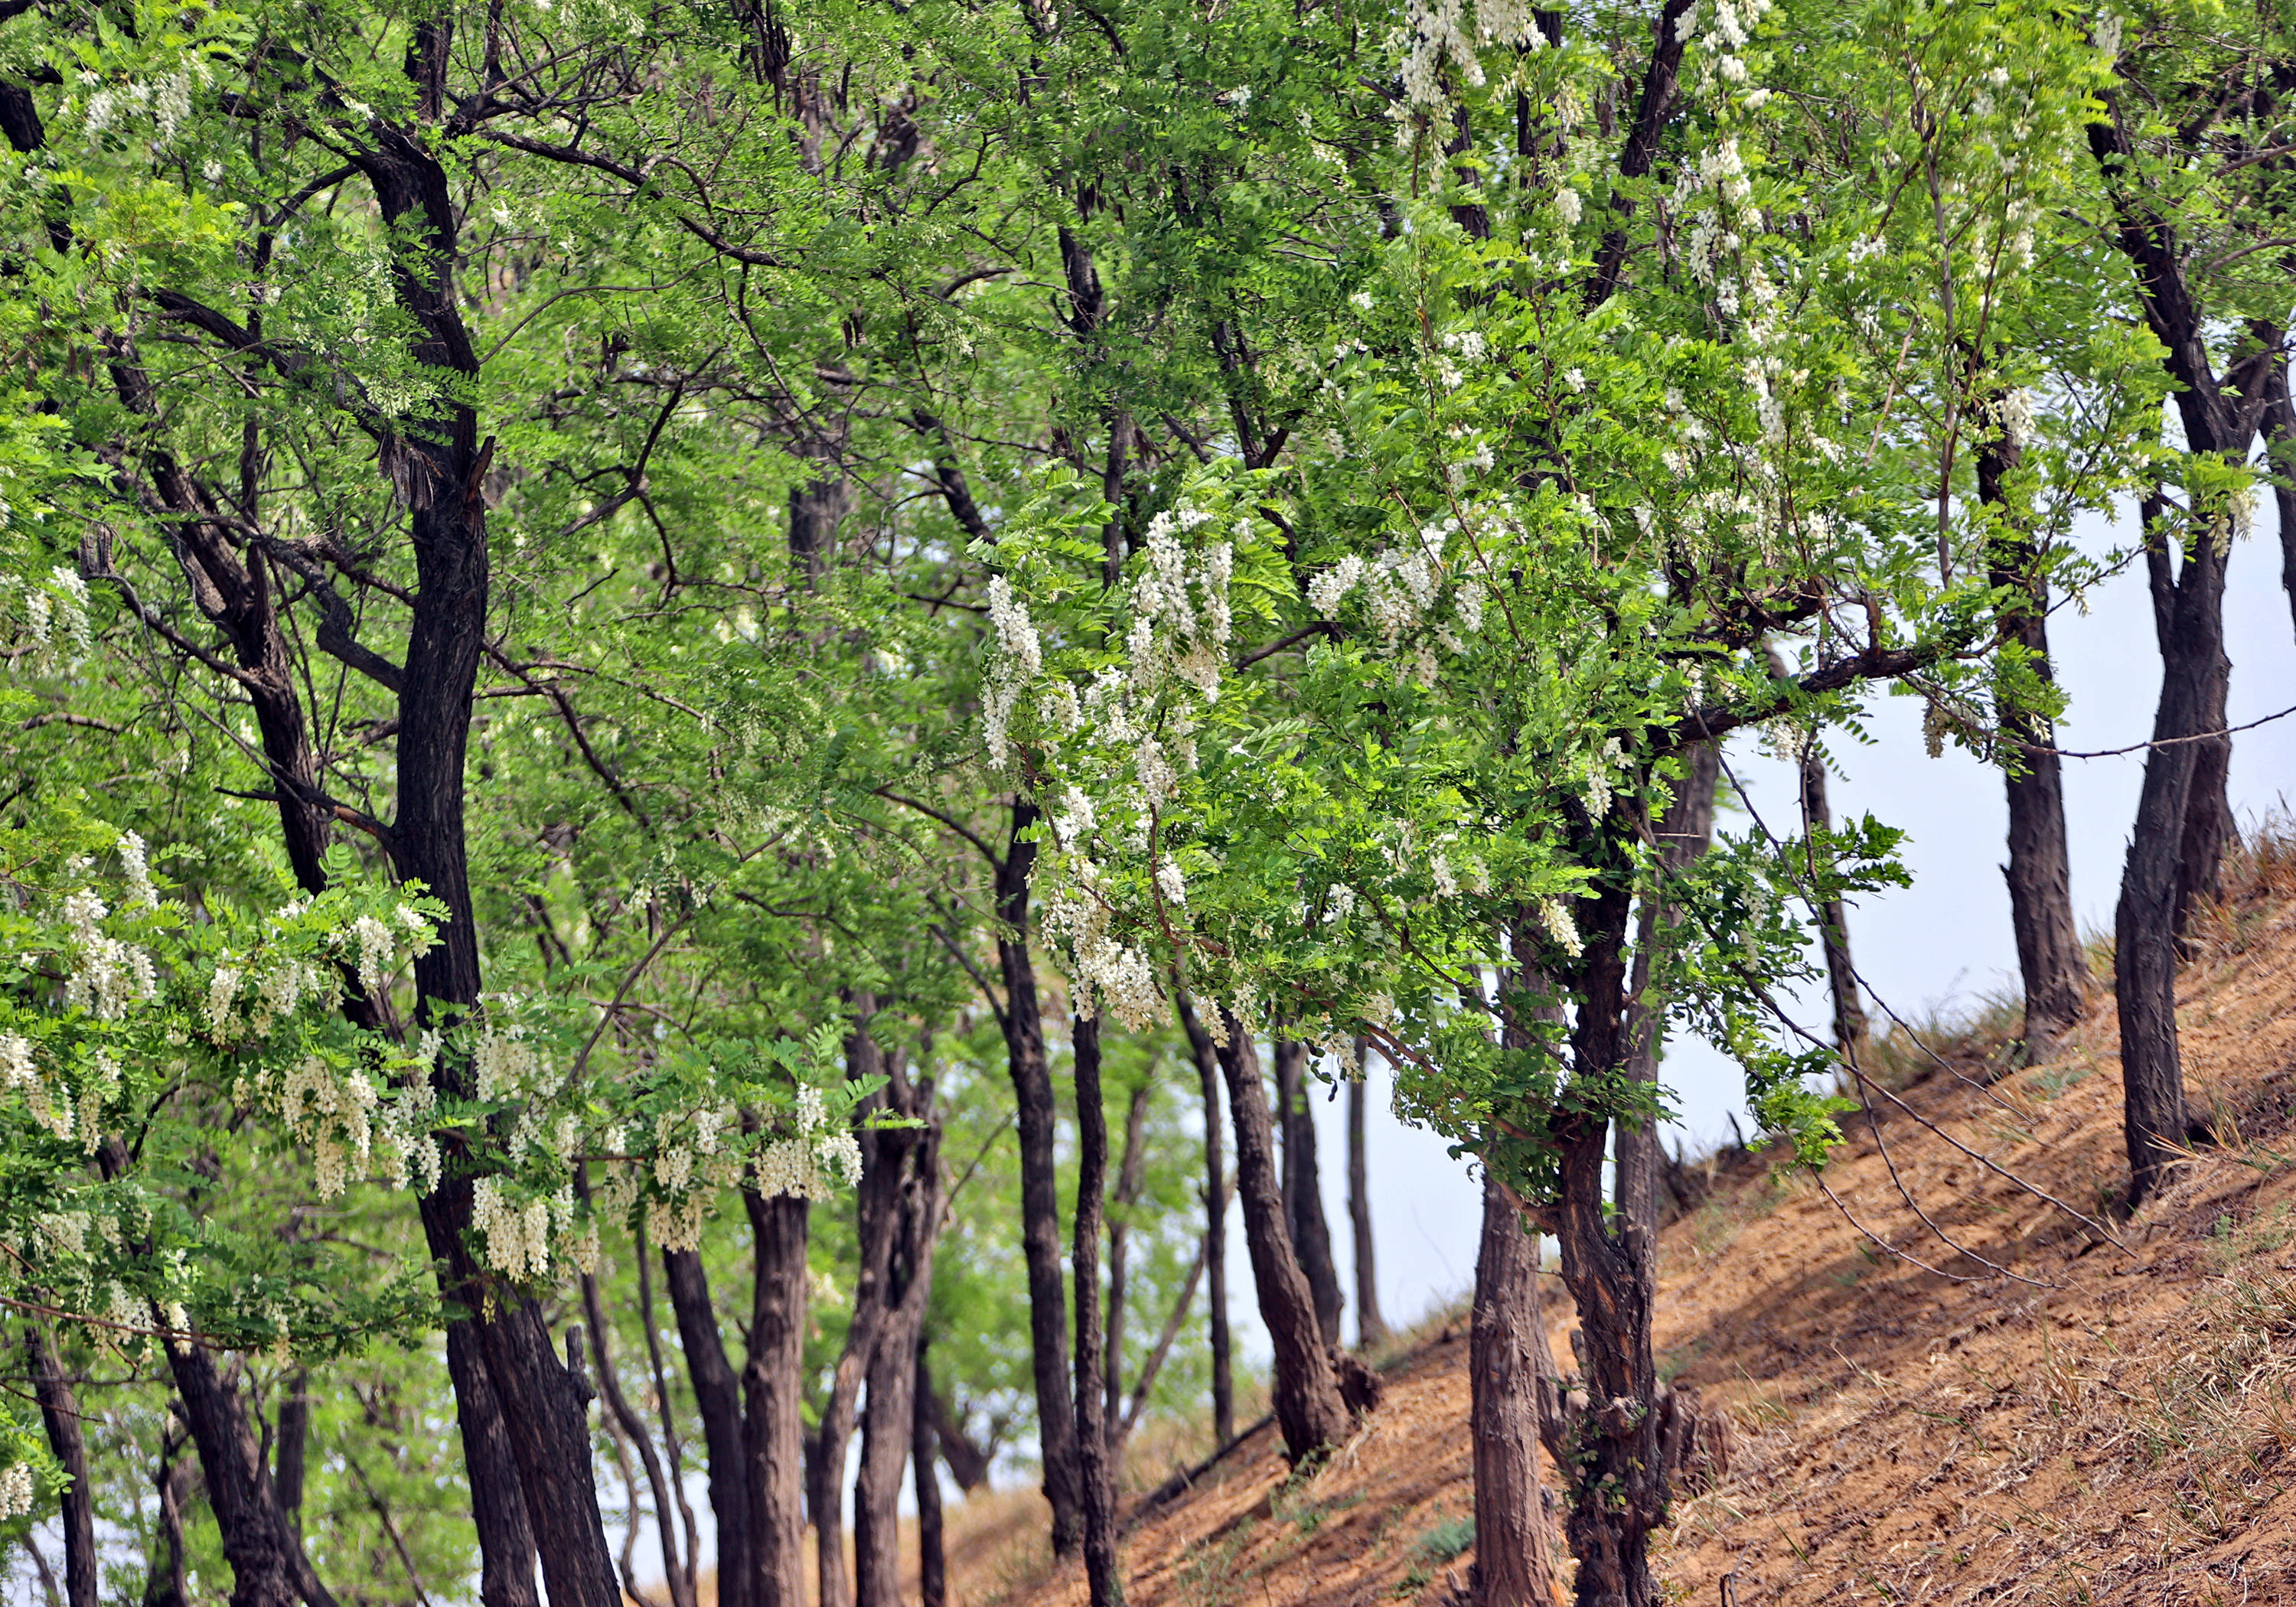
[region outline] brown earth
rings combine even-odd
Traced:
[[[1677,1498],[1657,1561],[1672,1599],[1744,1603],[2296,1603],[2296,856],[2284,839],[2259,845],[2236,866],[2235,894],[2207,918],[2178,992],[2189,1090],[2214,1133],[2163,1195],[2127,1221],[2113,1208],[2125,1177],[2112,1002],[2106,997],[2049,1065],[2005,1073],[2005,1012],[1922,1040],[1901,1029],[1876,1050],[1877,1075],[1907,1108],[1878,1093],[1822,1177],[1775,1176],[1754,1157],[1717,1166],[1714,1193],[1663,1234],[1658,1329],[1662,1369],[1733,1419],[1736,1452],[1719,1484]],[[1326,1469],[1295,1481],[1263,1429],[1176,1500],[1136,1513],[1123,1551],[1132,1607],[1358,1607],[1386,1601],[1445,1603],[1468,1582],[1472,1560],[1464,1320],[1416,1334],[1387,1362],[1387,1400]],[[951,1511],[952,1594],[960,1607],[1081,1607],[1082,1574],[1045,1562],[1041,1502],[1013,1491]],[[1135,1455],[1134,1480],[1152,1484],[1181,1458],[1179,1446]]]

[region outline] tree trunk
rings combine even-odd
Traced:
[[[743,1413],[738,1382],[725,1351],[703,1264],[697,1250],[674,1250],[662,1251],[666,1289],[676,1323],[697,1410],[702,1424],[709,1490],[716,1532],[716,1598],[718,1607],[752,1607],[755,1593]]]
[[[1657,1398],[1652,1329],[1655,1288],[1653,1238],[1645,1226],[1630,1218],[1614,1223],[1604,1196],[1609,1122],[1598,1115],[1566,1112],[1554,1128],[1562,1167],[1552,1228],[1561,1244],[1562,1273],[1581,1319],[1588,1399],[1598,1404],[1575,1418],[1572,1442],[1554,1459],[1570,1486],[1569,1542],[1578,1564],[1574,1595],[1580,1607],[1655,1607],[1659,1596],[1648,1562],[1649,1535],[1665,1515],[1667,1493],[1657,1435]],[[1628,902],[1622,874],[1615,872],[1595,898],[1579,900],[1577,912],[1584,950],[1569,981],[1576,1006],[1571,1035],[1572,1078],[1599,1087],[1630,1062],[1623,950]]]
[[[301,1511],[305,1489],[310,1412],[308,1368],[298,1367],[286,1382],[286,1392],[277,1411],[274,1466],[278,1504],[299,1543],[302,1537]]]
[[[1541,1345],[1534,1342],[1540,1321],[1538,1240],[1524,1222],[1515,1199],[1487,1168],[1483,1186],[1483,1215],[1470,1337],[1471,1416],[1476,1552],[1472,1584],[1478,1607],[1552,1607],[1554,1572],[1538,1464],[1540,1438]]]
[[[1280,1039],[1275,1045],[1283,1161],[1283,1187],[1287,1221],[1300,1266],[1308,1280],[1324,1343],[1336,1346],[1340,1341],[1343,1300],[1321,1193],[1316,1131],[1306,1079],[1307,1045]]]
[[[310,1572],[277,1506],[275,1494],[237,1389],[217,1371],[212,1353],[194,1343],[166,1345],[172,1377],[181,1399],[227,1561],[233,1570],[232,1607],[334,1607],[333,1600]]]
[[[915,1349],[915,1374],[913,1385],[911,1462],[918,1517],[920,1607],[947,1607],[946,1566],[943,1510],[938,1469],[939,1448],[929,1358],[930,1335],[920,1332]]]
[[[895,1233],[883,1289],[887,1312],[868,1363],[861,1462],[854,1495],[856,1607],[899,1607],[899,1495],[914,1432],[917,1358],[941,1217],[939,1147],[940,1131],[930,1080],[913,1085],[896,1083],[890,1102],[897,1111],[926,1123],[922,1128],[890,1129],[882,1134],[878,1164],[895,1172]]]
[[[1703,854],[1710,844],[1720,765],[1719,743],[1702,741],[1682,750],[1685,773],[1657,826],[1661,873],[1680,873]],[[1640,913],[1629,1006],[1633,1047],[1630,1074],[1643,1084],[1655,1084],[1662,1046],[1664,1010],[1644,1004],[1661,922],[1671,925],[1678,917],[1663,898],[1645,901]],[[1661,1160],[1655,1124],[1620,1122],[1615,1136],[1615,1197],[1620,1209],[1655,1235],[1657,1229],[1657,1188]]]
[[[1224,1446],[1234,1439],[1234,1390],[1225,1257],[1227,1193],[1222,1155],[1218,1057],[1209,1033],[1197,1016],[1189,996],[1175,988],[1178,1012],[1199,1071],[1203,1108],[1206,1177],[1203,1197],[1206,1212],[1205,1255],[1215,1444]]]
[[[1055,1110],[1043,1036],[1035,973],[1028,939],[1028,904],[1037,844],[1022,836],[1039,818],[1035,805],[1015,799],[1008,850],[996,874],[999,961],[1006,997],[1002,1021],[1014,1092],[1021,1167],[1022,1242],[1029,1289],[1032,1359],[1045,1494],[1051,1507],[1051,1539],[1055,1556],[1073,1555],[1082,1539],[1081,1478],[1076,1423],[1068,1376],[1068,1322],[1058,1217]]]
[[[1290,1460],[1299,1465],[1341,1444],[1349,1431],[1349,1414],[1339,1390],[1330,1348],[1324,1341],[1311,1291],[1292,1249],[1273,1149],[1272,1119],[1255,1047],[1246,1026],[1223,1013],[1227,1043],[1218,1048],[1236,1140],[1238,1190],[1261,1315],[1274,1348],[1273,1403]]]
[[[847,1570],[842,1520],[844,1469],[858,1399],[891,1309],[892,1261],[900,1228],[906,1132],[901,1129],[874,1129],[861,1134],[864,1166],[857,1200],[859,1263],[847,1335],[820,1412],[808,1461],[819,1607],[853,1607],[852,1583]],[[906,1089],[898,1058],[883,1054],[868,1029],[877,1004],[873,995],[860,993],[848,996],[856,1022],[846,1041],[847,1075],[852,1080],[895,1079],[871,1099],[871,1107],[899,1110]]]
[[[1144,1080],[1132,1091],[1128,1106],[1125,1142],[1112,1201],[1118,1210],[1109,1225],[1109,1294],[1103,1373],[1104,1393],[1102,1409],[1104,1436],[1111,1446],[1120,1445],[1124,1373],[1124,1352],[1130,1209],[1135,1206],[1143,1183],[1145,1161],[1144,1123],[1149,1099],[1149,1085]]]
[[[2128,1205],[2138,1206],[2156,1189],[2162,1171],[2190,1136],[2175,1013],[2177,902],[2190,881],[2182,860],[2192,794],[2206,742],[2176,740],[2221,727],[2223,668],[2221,605],[2226,556],[2205,533],[2194,543],[2173,584],[2169,583],[2165,521],[2156,515],[2148,524],[2147,538],[2162,651],[2163,680],[2116,914],[2116,1003],[2120,1031],[2126,1144],[2132,1168]]]
[[[2284,352],[2271,365],[2264,425],[2283,557],[2282,581],[2291,609],[2292,619],[2296,619],[2296,399],[2292,399],[2289,362]]]
[[[1384,1343],[1390,1335],[1378,1300],[1375,1254],[1369,1201],[1366,1117],[1369,1047],[1360,1037],[1355,1045],[1358,1073],[1349,1083],[1348,1099],[1349,1201],[1357,1314],[1358,1347],[1367,1348]]]
[[[1851,956],[1845,905],[1839,897],[1826,897],[1817,906],[1819,935],[1829,979],[1836,1048],[1850,1064],[1860,1064],[1868,1023],[1859,996],[1859,986]],[[1814,739],[1803,751],[1800,766],[1800,799],[1806,831],[1830,830],[1832,824],[1824,757]],[[1813,877],[1830,867],[1821,861],[1809,867]]]
[[[184,1513],[190,1498],[191,1470],[180,1455],[184,1442],[171,1421],[164,1426],[160,1462],[153,1476],[157,1504],[153,1554],[149,1558],[141,1607],[188,1607],[189,1599],[184,1537]],[[181,1416],[181,1402],[176,1402],[176,1415]]]
[[[584,1273],[580,1280],[584,1313],[590,1328],[591,1356],[601,1395],[620,1435],[639,1451],[652,1503],[665,1584],[673,1607],[695,1607],[695,1596],[690,1575],[679,1554],[676,1524],[676,1497],[646,1423],[622,1391],[611,1343],[611,1331],[594,1274]],[[635,1560],[631,1554],[636,1534],[626,1535],[623,1578],[631,1600],[640,1600]],[[581,1162],[577,1162],[577,1186],[586,1203],[589,1193]],[[642,1259],[647,1250],[642,1234],[636,1246]],[[627,1478],[629,1472],[626,1456],[622,1464]],[[636,1513],[629,1519],[635,1529]]]
[[[1102,1370],[1105,1341],[1101,1321],[1099,1248],[1104,1223],[1103,1200],[1107,1185],[1108,1144],[1101,1077],[1100,1023],[1097,1019],[1077,1016],[1072,1024],[1078,1150],[1077,1203],[1073,1221],[1072,1282],[1075,1292],[1074,1377],[1077,1433],[1083,1476],[1084,1555],[1091,1607],[1122,1607],[1123,1593],[1118,1547],[1115,1475],[1111,1466]]]
[[[789,545],[793,566],[803,573],[808,585],[816,584],[834,553],[838,532],[850,508],[850,486],[841,473],[833,472],[792,488],[789,500]],[[834,443],[820,443],[803,453],[808,458],[833,463],[838,448]]]
[[[2077,1023],[2084,1011],[2089,979],[2070,900],[2069,845],[2063,808],[2061,765],[2049,721],[2023,709],[2004,712],[2008,863],[2003,867],[2008,888],[2025,1004],[2024,1041],[2029,1062],[2046,1061],[2061,1034]],[[1989,552],[1990,585],[2010,590],[2015,601],[2002,610],[2004,631],[2024,649],[2033,671],[2046,685],[2054,679],[2046,636],[2047,587],[2038,570],[2038,552],[2010,499],[2005,482],[2021,460],[2021,444],[2009,431],[1997,406],[1990,409],[1994,436],[1980,444],[1976,469],[1980,497],[1997,521]]]
[[[808,1206],[804,1199],[784,1196],[764,1199],[752,1191],[744,1194],[756,1246],[750,1331],[742,1382],[744,1398],[743,1441],[750,1584],[747,1607],[807,1607],[804,1571],[804,1513],[805,1468],[802,1398],[807,1326]]]
[[[67,1607],[98,1607],[99,1564],[94,1526],[94,1501],[77,1394],[44,1322],[36,1318],[28,1324],[25,1341],[35,1395],[41,1412],[51,1452],[70,1482],[60,1497],[60,1522],[64,1550],[64,1602]]]

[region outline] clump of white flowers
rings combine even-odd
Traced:
[[[86,584],[75,570],[57,565],[44,579],[29,581],[12,577],[0,578],[0,606],[21,611],[17,645],[7,654],[10,662],[43,673],[69,668],[94,652]]]
[[[11,1519],[29,1513],[34,1504],[35,1489],[32,1470],[29,1464],[19,1462],[0,1472],[0,1520]]]

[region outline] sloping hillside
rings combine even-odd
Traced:
[[[2050,1065],[2000,1076],[1996,1038],[1972,1028],[1926,1056],[1899,1036],[1888,1053],[1906,1111],[1882,1103],[1874,1124],[1860,1117],[1826,1177],[1839,1207],[1806,1178],[1774,1182],[1759,1164],[1724,1168],[1706,1201],[1664,1234],[1658,1335],[1664,1369],[1729,1412],[1737,1428],[1732,1470],[1717,1487],[1678,1500],[1659,1562],[1681,1599],[1712,1603],[1726,1575],[1742,1603],[2296,1603],[2296,858],[2270,842],[2239,867],[2237,893],[2208,920],[2180,992],[2189,1087],[2219,1141],[2196,1155],[2168,1193],[2130,1222],[2112,1222],[2109,1193],[2122,1175],[2118,1070],[2109,998]],[[1128,1593],[1135,1607],[1263,1607],[1441,1599],[1472,1562],[1464,1323],[1423,1337],[1390,1365],[1387,1401],[1327,1470],[1293,1482],[1264,1430],[1177,1499],[1142,1514],[1127,1538]],[[956,1516],[953,1583],[963,1607],[1082,1603],[1081,1575],[1044,1567],[1027,1502]],[[1988,1167],[1988,1161],[2114,1226],[2111,1242]],[[1843,1212],[1938,1271],[1910,1267],[1863,1239]],[[1901,1181],[1936,1226],[1980,1259],[1941,1245],[1898,1191]]]

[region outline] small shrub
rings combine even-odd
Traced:
[[[1416,1554],[1430,1563],[1439,1564],[1453,1561],[1474,1544],[1475,1528],[1472,1516],[1440,1520],[1423,1535],[1415,1548]]]

